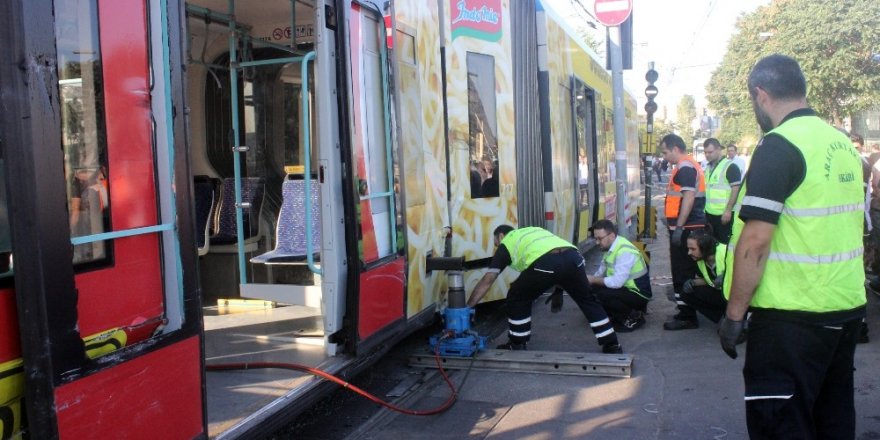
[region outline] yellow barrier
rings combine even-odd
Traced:
[[[641,204],[638,208],[638,220],[637,235],[640,237],[656,238],[657,213],[656,208],[652,207],[651,206],[650,219],[647,226],[648,233],[645,235],[645,206]]]

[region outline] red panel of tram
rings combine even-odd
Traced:
[[[102,57],[110,187],[111,222],[114,230],[121,230],[157,224],[157,214],[151,130],[146,12],[143,1],[131,1],[99,0],[100,40]],[[163,310],[163,294],[161,277],[158,234],[148,234],[115,240],[113,266],[107,269],[84,273],[77,276],[76,283],[80,293],[79,302],[80,332],[85,336],[111,328],[128,325],[159,316]]]
[[[186,340],[126,362],[113,368],[78,380],[56,389],[56,405],[61,438],[113,438],[115,433],[124,433],[127,439],[155,439],[194,438],[202,432],[199,338],[193,337]]]
[[[15,293],[13,289],[9,288],[5,289],[0,289],[0,363],[21,357],[21,350],[17,317],[17,312],[15,298]]]
[[[360,301],[358,327],[359,336],[362,341],[377,331],[391,323],[403,317],[404,306],[403,302],[404,280],[404,258],[400,257],[391,262],[375,268],[360,275]]]

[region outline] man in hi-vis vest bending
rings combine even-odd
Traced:
[[[474,307],[486,293],[501,271],[509,265],[521,274],[511,285],[506,300],[509,326],[508,342],[497,347],[501,349],[524,350],[531,334],[531,312],[533,300],[555,285],[561,286],[572,298],[584,314],[604,353],[621,353],[622,351],[612,324],[603,308],[591,290],[585,271],[585,262],[576,247],[541,227],[528,227],[515,229],[508,225],[500,225],[493,231],[496,249],[487,272],[476,285],[467,302],[468,307]]]
[[[751,439],[809,438],[830,439],[854,439],[855,423],[853,370],[855,346],[866,303],[862,257],[862,228],[864,204],[860,157],[846,136],[818,117],[806,102],[806,80],[796,60],[779,54],[761,58],[749,75],[748,88],[758,122],[765,135],[756,150],[739,199],[741,205],[731,238],[733,270],[725,276],[725,292],[730,298],[718,332],[723,350],[734,359],[747,308],[751,312],[744,370],[746,417]]]
[[[688,255],[686,240],[690,234],[704,229],[706,221],[704,213],[705,199],[705,183],[702,169],[696,160],[686,153],[686,147],[682,138],[672,133],[663,137],[660,144],[665,159],[676,166],[668,183],[665,202],[665,216],[670,239],[670,261],[675,300],[678,308],[678,313],[670,320],[665,322],[663,326],[665,330],[680,330],[698,328],[697,312],[682,300],[680,296],[684,282],[695,277],[697,269],[696,264]]]

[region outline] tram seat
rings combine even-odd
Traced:
[[[220,201],[214,220],[214,227],[215,233],[209,240],[209,253],[238,253],[234,178],[224,178],[222,185]],[[244,252],[253,252],[257,250],[262,234],[260,227],[260,221],[265,191],[265,183],[263,178],[241,178],[241,203],[250,203],[249,207],[243,208]]]
[[[305,180],[289,174],[283,183],[282,190],[283,201],[279,213],[276,229],[276,241],[275,248],[271,251],[253,258],[249,261],[268,265],[295,264],[307,264],[307,252],[306,247],[308,238],[305,229],[307,218],[305,214]],[[321,225],[319,193],[319,183],[313,179],[310,190],[312,218],[312,235],[311,239],[314,261],[319,261],[319,251],[321,244]]]
[[[199,175],[194,177],[195,214],[196,218],[196,231],[195,231],[198,255],[202,256],[208,253],[210,246],[210,220],[216,204],[215,193],[215,184],[209,176]]]

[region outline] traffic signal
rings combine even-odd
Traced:
[[[658,80],[659,75],[655,69],[654,71],[654,63],[650,61],[648,70],[646,73],[645,78],[648,83],[648,85],[645,90],[645,94],[647,99],[644,109],[647,115],[647,123],[646,127],[647,133],[653,133],[653,114],[657,111],[658,107],[654,99],[658,93],[658,88],[653,84]]]

